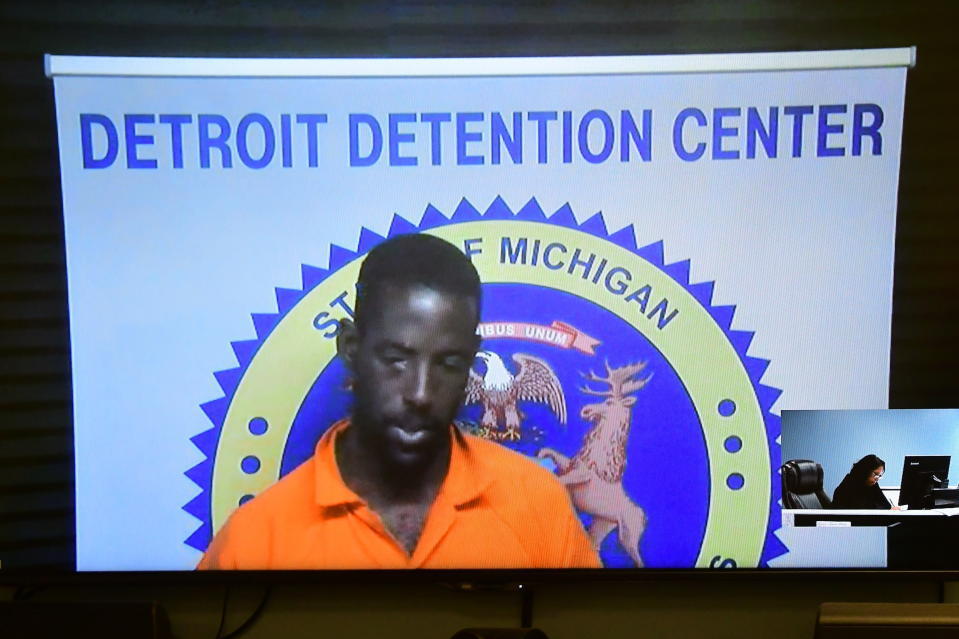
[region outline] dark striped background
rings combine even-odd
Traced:
[[[377,57],[691,53],[918,46],[918,66],[909,73],[899,202],[890,402],[892,407],[958,407],[959,303],[959,233],[956,160],[959,120],[957,2],[860,0],[839,2],[696,0],[651,3],[563,1],[547,2],[416,1],[335,3],[228,1],[34,2],[0,5],[0,559],[3,569],[69,568],[73,562],[73,534],[70,384],[64,257],[52,85],[43,75],[42,53],[135,55]]]

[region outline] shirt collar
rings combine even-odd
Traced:
[[[316,503],[321,507],[330,507],[344,505],[365,503],[358,495],[348,488],[343,480],[338,468],[335,455],[335,443],[337,436],[349,426],[349,420],[341,420],[330,427],[317,443],[313,462],[315,470],[315,495]]]
[[[495,475],[493,471],[482,458],[475,446],[456,426],[451,426],[452,447],[449,469],[440,492],[445,495],[453,506],[462,506],[479,498],[494,480]]]
[[[455,507],[464,505],[479,498],[494,480],[495,475],[477,452],[475,445],[470,442],[470,438],[462,434],[456,426],[450,425],[452,441],[449,468],[437,498],[442,497]],[[344,483],[336,462],[335,451],[335,440],[349,425],[349,420],[341,420],[330,427],[317,443],[314,459],[315,477],[315,501],[321,508],[366,503]]]

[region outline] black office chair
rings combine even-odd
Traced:
[[[831,499],[823,492],[823,469],[819,463],[809,460],[797,460],[788,460],[781,468],[783,507],[787,509],[826,509],[831,507]]]

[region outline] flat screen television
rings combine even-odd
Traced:
[[[49,56],[46,64],[56,92],[70,320],[76,496],[76,572],[189,571],[199,568],[322,570],[552,571],[635,575],[637,570],[804,567],[779,534],[780,411],[794,409],[887,408],[895,216],[906,71],[915,57],[912,48],[852,51],[635,57],[381,60],[250,60]],[[386,260],[373,281],[359,281],[367,255],[412,233],[438,238],[479,274],[482,303],[456,283],[458,264],[411,243],[406,262]],[[441,464],[392,467],[372,464],[378,437],[412,460],[423,442],[440,437]],[[432,433],[443,380],[455,379],[462,402],[439,437]],[[379,424],[385,433],[362,435],[358,424]],[[445,320],[422,316],[426,309],[446,308]],[[419,472],[434,479],[402,490]],[[812,308],[835,308],[827,319]]]

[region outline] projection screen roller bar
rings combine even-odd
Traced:
[[[395,77],[492,76],[642,74],[781,71],[848,68],[911,67],[915,65],[915,47],[902,48],[797,52],[638,56],[614,56],[546,58],[352,59],[258,59],[200,58],[151,58],[45,55],[46,76],[215,77]]]

